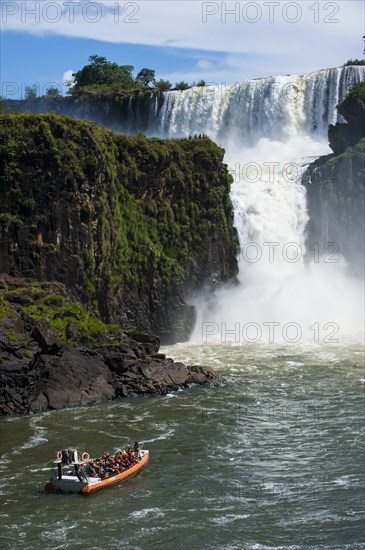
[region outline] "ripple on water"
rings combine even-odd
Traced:
[[[137,520],[148,517],[151,518],[156,518],[163,517],[166,515],[165,514],[161,509],[157,508],[146,508],[148,509],[144,509],[133,512],[129,514],[129,517],[134,520]]]
[[[199,550],[272,549],[339,550],[360,548],[363,539],[361,503],[362,477],[361,464],[363,403],[362,388],[358,380],[364,380],[357,355],[354,360],[351,349],[332,351],[318,347],[293,349],[228,346],[196,347],[188,343],[169,349],[168,353],[183,361],[185,352],[195,364],[217,364],[229,381],[224,387],[190,390],[167,397],[113,402],[78,410],[71,415],[61,411],[4,421],[13,451],[2,445],[4,482],[1,488],[8,516],[3,520],[9,548],[33,550],[40,548],[66,548],[71,544],[77,550],[86,548],[131,549],[160,548],[162,542],[166,548]],[[48,479],[46,458],[52,459],[62,440],[66,445],[98,450],[121,444],[121,433],[123,440],[139,436],[151,453],[150,462],[141,474],[128,482],[86,498],[79,496],[46,495],[39,490]],[[22,494],[14,494],[14,484],[23,486]],[[315,544],[318,532],[327,545]]]

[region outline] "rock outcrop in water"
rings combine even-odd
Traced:
[[[365,83],[360,83],[355,85],[343,102],[339,104],[338,109],[345,119],[347,124],[338,123],[330,126],[328,134],[331,147],[335,154],[322,157],[312,163],[304,174],[302,182],[307,190],[307,203],[310,220],[308,225],[307,240],[312,245],[317,242],[320,251],[327,250],[329,254],[333,252],[342,254],[354,270],[362,274],[364,270],[364,217],[365,205],[364,201],[365,173]]]
[[[166,357],[159,352],[160,341],[157,337],[145,334],[127,333],[118,326],[105,324],[95,315],[86,311],[80,303],[75,303],[62,284],[48,283],[34,283],[2,274],[0,278],[0,414],[20,414],[57,409],[67,406],[85,405],[112,398],[145,395],[159,395],[192,385],[218,385],[224,380],[210,368],[199,366],[187,366]]]
[[[41,281],[60,281],[79,300],[96,310],[104,321],[116,323],[158,335],[164,344],[188,339],[195,320],[195,309],[186,302],[192,294],[203,288],[212,288],[233,278],[238,270],[236,258],[237,243],[229,194],[231,179],[226,166],[222,163],[224,151],[209,140],[189,140],[171,141],[134,136],[117,135],[92,123],[54,115],[21,114],[0,116],[0,272]]]

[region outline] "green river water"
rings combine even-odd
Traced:
[[[302,549],[364,549],[364,377],[362,346],[357,344],[339,345],[243,345],[217,344],[181,344],[164,349],[170,356],[191,363],[205,364],[220,370],[227,380],[226,386],[214,388],[192,388],[162,397],[130,398],[84,408],[62,410],[24,417],[9,417],[1,422],[1,549],[158,549],[264,549],[269,548]],[[150,460],[144,471],[132,480],[89,496],[45,494],[43,488],[50,475],[50,464],[57,449],[70,445],[95,456],[121,447],[137,439],[150,451]]]

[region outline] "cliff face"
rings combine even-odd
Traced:
[[[343,255],[348,262],[359,271],[363,271],[364,253],[364,193],[365,171],[365,138],[356,145],[351,147],[341,154],[322,157],[310,165],[303,178],[303,182],[307,190],[307,203],[310,219],[307,230],[307,239],[312,247],[314,242],[319,242],[319,250],[323,251],[328,243],[333,242],[338,248],[338,252]],[[332,247],[327,252],[335,251]]]
[[[235,276],[237,244],[232,222],[232,208],[229,197],[231,178],[222,162],[224,151],[207,139],[172,141],[148,139],[141,135],[130,137],[115,134],[92,123],[55,115],[22,114],[0,116],[0,272],[43,281],[59,281],[72,291],[73,295],[99,312],[104,320],[157,333],[165,343],[187,339],[194,322],[194,309],[186,304],[187,297],[204,286],[219,284]]]
[[[108,94],[102,93],[91,93],[78,96],[41,97],[33,100],[8,100],[4,103],[10,112],[25,113],[30,112],[40,114],[53,113],[96,122],[99,125],[115,131],[136,134],[140,132],[158,135],[158,128],[153,125],[158,123],[159,117],[154,114],[161,109],[163,102],[163,92],[147,91],[124,92]],[[150,116],[152,108],[154,115]]]
[[[335,243],[339,253],[343,255],[352,268],[361,275],[364,271],[364,234],[365,230],[364,221],[365,206],[364,201],[365,173],[365,83],[355,85],[343,102],[337,108],[348,123],[331,125],[328,133],[330,145],[335,154],[322,157],[310,165],[304,174],[302,182],[307,190],[307,202],[310,219],[307,232],[307,239],[311,246],[318,241],[320,251],[330,242]],[[328,252],[334,251],[332,246]]]

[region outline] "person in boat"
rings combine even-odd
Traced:
[[[119,472],[119,470],[116,464],[115,464],[111,466],[110,471],[111,475],[117,475]]]
[[[99,465],[99,474],[101,478],[105,477],[106,470],[106,466],[104,462],[101,461]]]
[[[86,474],[89,476],[93,477],[97,477],[97,474],[94,463],[93,461],[90,461],[88,465],[86,467]]]
[[[125,469],[129,467],[129,459],[127,454],[125,453],[123,456],[122,461],[121,459],[121,464],[123,467]]]
[[[70,464],[70,459],[68,451],[66,449],[62,449],[61,454],[62,454],[61,461],[62,464]]]
[[[142,456],[141,449],[141,443],[137,441],[135,441],[134,446],[133,448],[135,457],[138,461],[141,460]]]
[[[137,462],[133,453],[132,449],[129,449],[128,456],[128,460],[129,466],[133,466]]]

